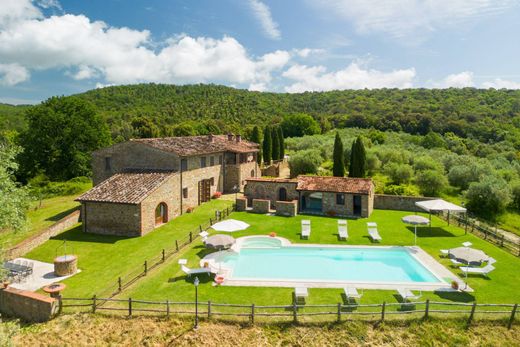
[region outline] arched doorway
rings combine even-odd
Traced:
[[[167,222],[167,217],[168,219],[167,213],[168,215],[167,206],[164,202],[160,202],[162,203],[158,204],[155,210],[155,224],[157,225],[162,224]]]
[[[278,196],[278,201],[286,201],[287,199],[287,192],[286,188],[282,187],[279,189]]]

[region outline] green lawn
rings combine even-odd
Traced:
[[[245,231],[233,233],[235,237],[257,234],[265,235],[272,231],[294,242],[307,243],[371,245],[366,233],[366,221],[374,221],[378,223],[380,233],[383,238],[382,245],[413,245],[414,236],[412,227],[408,227],[401,222],[401,217],[410,212],[376,210],[369,219],[349,220],[349,242],[338,241],[336,233],[337,223],[335,218],[307,216],[297,216],[293,218],[259,215],[242,212],[233,213],[230,218],[246,221],[252,226]],[[512,303],[520,301],[520,259],[470,234],[465,235],[463,230],[454,226],[447,226],[446,222],[434,217],[432,231],[427,227],[418,228],[418,245],[458,275],[462,275],[455,269],[450,267],[451,262],[438,256],[439,249],[458,247],[465,241],[471,241],[475,247],[481,249],[497,260],[496,270],[490,274],[490,279],[470,276],[468,283],[476,291],[472,293],[459,293],[438,295],[430,292],[424,292],[421,300],[429,298],[436,301],[448,300],[470,302]],[[194,292],[193,285],[180,270],[176,262],[176,258],[183,257],[188,258],[190,267],[198,267],[199,260],[208,252],[198,241],[195,245],[162,267],[121,294],[122,298],[132,297],[136,299],[181,301],[192,300]],[[291,302],[292,288],[228,287],[224,286],[214,287],[204,275],[198,277],[203,281],[198,290],[200,300],[217,302],[265,305],[279,304],[284,305]],[[341,299],[342,289],[310,289],[308,303],[313,304],[338,303]],[[395,292],[389,291],[366,290],[361,303],[396,302]],[[300,240],[299,232],[301,219],[310,219],[312,223],[312,232],[310,240]]]
[[[58,248],[63,244],[63,240],[67,240],[68,251],[78,255],[78,266],[81,272],[63,282],[68,286],[63,295],[71,297],[89,297],[97,293],[103,292],[108,286],[114,287],[119,276],[123,276],[134,271],[142,271],[144,261],[159,256],[162,249],[172,249],[175,245],[175,240],[183,238],[200,224],[205,223],[213,216],[216,209],[224,209],[233,203],[228,200],[213,200],[200,206],[192,213],[183,215],[142,237],[131,238],[114,236],[89,234],[82,232],[81,225],[64,232],[28,253],[26,257],[51,263],[57,254],[64,251]]]
[[[79,195],[72,195],[70,196],[61,196],[42,200],[41,206],[39,201],[32,202],[27,214],[27,225],[23,230],[17,231],[8,231],[0,233],[0,246],[7,248],[11,247],[51,225],[73,211],[80,204],[73,200]]]

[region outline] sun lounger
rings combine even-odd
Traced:
[[[346,240],[348,237],[347,221],[345,220],[338,220],[338,229],[339,239],[342,240]]]
[[[203,242],[205,242],[207,238],[209,235],[210,234],[206,231],[203,231],[199,233],[199,235],[202,239]]]
[[[472,245],[472,243],[468,241],[467,242],[463,242],[462,245],[465,247],[471,247]]]
[[[310,220],[302,220],[301,223],[301,236],[303,239],[307,239],[310,237],[311,231],[311,227]]]
[[[483,275],[487,277],[489,273],[493,271],[495,268],[493,265],[489,264],[484,267],[470,267],[466,266],[458,268],[466,275],[469,274],[479,274]]]
[[[356,299],[360,299],[362,297],[363,293],[359,293],[356,288],[352,287],[345,287],[344,290],[345,295],[347,300],[347,302],[354,301],[356,301]]]
[[[367,227],[370,228],[377,228],[377,223],[375,222],[367,222]]]
[[[305,301],[308,296],[308,291],[306,287],[296,287],[294,293],[294,297],[295,301],[297,304],[301,302],[301,303],[305,303]]]
[[[371,239],[375,242],[380,242],[382,239],[378,232],[377,228],[369,228],[368,231],[368,233]]]
[[[181,267],[182,271],[186,273],[188,276],[189,277],[192,275],[203,274],[207,274],[208,276],[211,272],[210,268],[201,268],[191,269],[184,265],[181,265]]]
[[[457,260],[453,258],[450,258],[450,260],[452,263],[452,264],[456,266],[465,265],[464,263],[460,262]]]
[[[447,249],[441,249],[440,251],[441,255],[446,257],[449,256],[449,250]]]
[[[401,288],[397,289],[398,294],[403,300],[404,301],[417,300],[422,296],[422,292],[421,291],[419,295],[414,294],[410,289],[404,288]]]

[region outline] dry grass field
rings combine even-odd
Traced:
[[[316,325],[259,325],[255,326],[212,322],[201,322],[200,327],[197,331],[192,330],[193,322],[191,318],[177,318],[165,319],[148,317],[126,318],[86,314],[62,315],[47,323],[23,327],[14,322],[1,324],[2,330],[0,345],[29,346],[102,346],[106,345],[123,346],[287,346],[474,346],[504,346],[511,347],[520,345],[520,326],[515,326],[509,331],[503,324],[490,322],[476,322],[468,329],[464,320],[394,321],[378,325],[367,322],[344,322],[340,324]]]

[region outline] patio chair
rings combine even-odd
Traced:
[[[301,304],[299,303],[305,304],[306,299],[308,296],[308,291],[306,287],[296,287],[294,291],[294,299],[296,304]]]
[[[376,242],[380,242],[382,239],[379,233],[378,232],[377,228],[371,227],[369,227],[368,232],[369,236],[372,240],[372,241]]]
[[[468,241],[467,242],[463,242],[462,245],[465,247],[471,247],[472,245],[472,243]]]
[[[344,240],[348,239],[348,228],[347,221],[345,220],[338,220],[338,230],[339,238],[340,240]]]
[[[370,228],[377,228],[377,223],[375,222],[367,222],[367,227]]]
[[[202,239],[202,242],[205,242],[206,241],[208,236],[209,236],[209,233],[207,231],[203,231],[199,233],[199,235]]]
[[[363,295],[363,292],[359,293],[356,287],[344,287],[344,293],[346,297],[347,301],[347,303],[353,301],[351,302],[356,302],[356,299],[360,299]]]
[[[191,269],[184,265],[181,265],[181,268],[183,272],[184,272],[189,276],[187,277],[191,277],[191,275],[203,274],[207,274],[209,276],[211,272],[209,268],[199,268]]]
[[[398,289],[397,290],[398,294],[402,299],[405,302],[412,300],[418,300],[422,295],[422,291],[417,295],[413,293],[410,289],[406,288],[400,288]]]
[[[310,220],[302,220],[301,223],[301,235],[302,239],[307,239],[310,237],[311,231],[311,224]]]
[[[447,249],[441,249],[440,252],[442,256],[447,257],[449,256],[449,250]]]
[[[469,274],[480,274],[486,276],[484,277],[488,277],[488,274],[494,270],[495,268],[493,265],[489,264],[484,267],[480,268],[481,267],[472,267],[466,266],[458,268],[467,276]]]
[[[450,258],[450,260],[454,266],[458,266],[465,265],[464,263],[460,262],[457,260],[453,258]]]

